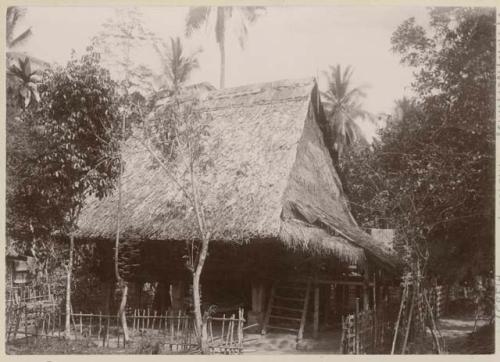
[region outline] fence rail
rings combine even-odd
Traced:
[[[159,338],[171,352],[188,352],[198,349],[198,333],[193,316],[178,312],[169,311],[161,314],[155,311],[143,310],[135,310],[126,317],[128,329],[132,337],[149,338],[153,336]],[[47,308],[41,304],[35,306],[25,305],[11,307],[8,315],[6,337],[7,342],[16,339],[18,335],[39,338],[63,338],[65,326],[65,313],[54,308]],[[77,340],[82,339],[98,341],[104,347],[125,346],[125,340],[119,316],[115,315],[84,313],[71,313],[70,321],[71,325],[70,338]],[[215,317],[208,316],[205,320],[208,338],[208,345],[210,353],[236,354],[243,353],[243,328],[245,320],[243,316],[243,309],[238,309],[238,315]]]
[[[28,285],[8,287],[6,289],[6,301],[7,306],[18,305],[25,303],[29,303],[41,301],[53,301],[55,296],[54,292],[56,289],[54,285],[48,284],[39,284],[35,285]]]

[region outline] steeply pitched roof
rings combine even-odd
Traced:
[[[316,85],[312,78],[298,81],[287,80],[207,92],[201,99],[201,108],[210,113],[209,140],[206,150],[213,163],[208,171],[200,177],[201,195],[214,240],[238,242],[261,238],[277,238],[292,247],[331,253],[345,259],[361,261],[365,255],[363,249],[385,263],[392,263],[391,257],[366,234],[360,230],[349,212],[341,184],[324,143],[318,120],[319,102]],[[130,140],[123,155],[126,162],[122,191],[122,237],[161,240],[183,240],[199,237],[193,211],[186,203],[181,192],[154,163],[150,155],[138,141]],[[116,195],[100,201],[91,198],[82,211],[79,223],[79,236],[90,238],[113,238],[116,230]],[[326,229],[338,231],[337,237],[328,233]]]

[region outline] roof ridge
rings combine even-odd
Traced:
[[[213,111],[221,109],[236,108],[246,108],[253,107],[257,105],[274,105],[283,103],[299,101],[308,100],[308,94],[303,96],[298,96],[276,100],[268,101],[270,100],[260,101],[256,101],[249,104],[248,103],[234,104],[230,104],[221,106],[217,106],[209,107],[211,106],[201,107],[201,111],[209,111],[207,110]]]
[[[315,81],[315,77],[305,77],[307,78],[289,79],[283,79],[264,82],[248,84],[240,85],[232,87],[220,89],[215,89],[208,92],[207,96],[213,94],[219,93],[224,94],[228,93],[230,94],[236,90],[240,89],[242,90],[247,89],[248,91],[246,93],[252,94],[253,93],[257,93],[264,88],[274,88],[272,89],[281,88],[287,88],[296,87],[299,85],[313,84]],[[256,90],[252,92],[250,90],[257,88],[258,86],[260,90]],[[242,92],[244,96],[245,92]]]

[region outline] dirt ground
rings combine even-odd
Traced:
[[[439,322],[439,326],[441,334],[445,339],[447,352],[450,354],[490,354],[495,352],[495,331],[494,324],[490,324],[485,320],[478,320],[476,328],[476,332],[472,334],[474,327],[474,319],[470,318],[442,318]]]
[[[297,344],[295,335],[279,333],[269,333],[264,336],[257,334],[248,334],[245,336],[244,351],[245,354],[291,354],[304,353],[327,354],[340,354],[340,331],[329,331],[321,333],[318,339],[304,338],[301,342]]]
[[[164,350],[161,346],[161,342],[148,338],[144,338],[140,340],[136,340],[126,347],[118,347],[104,348],[93,342],[84,340],[76,341],[67,341],[55,339],[41,339],[37,342],[19,339],[5,347],[8,354],[164,354],[173,353]],[[323,354],[340,354],[340,331],[329,331],[321,333],[319,339],[305,338],[297,345],[296,336],[288,334],[270,333],[264,336],[257,334],[245,334],[244,354],[302,354],[306,353]],[[494,353],[494,324],[489,325],[485,320],[478,321],[476,333],[472,333],[474,326],[474,320],[470,318],[442,318],[439,322],[440,331],[445,341],[448,354],[487,354]]]

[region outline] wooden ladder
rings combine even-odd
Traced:
[[[305,325],[311,288],[311,281],[309,280],[305,285],[301,282],[275,282],[272,287],[264,322],[261,334],[266,334],[268,329],[272,329],[295,333],[297,334],[297,341],[302,340]]]

